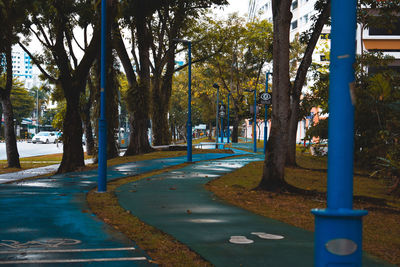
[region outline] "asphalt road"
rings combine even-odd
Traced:
[[[62,143],[56,144],[36,144],[24,142],[19,142],[17,143],[18,149],[18,151],[20,158],[27,157],[43,155],[61,153],[63,153],[63,147]],[[5,160],[7,159],[6,154],[6,148],[5,143],[0,143],[0,160]]]

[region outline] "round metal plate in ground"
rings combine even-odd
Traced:
[[[229,242],[235,244],[250,244],[254,242],[253,240],[249,239],[248,239],[244,236],[231,236]]]

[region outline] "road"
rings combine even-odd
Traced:
[[[35,156],[44,155],[50,154],[63,153],[63,147],[62,143],[58,144],[45,144],[36,144],[24,142],[18,142],[17,145],[20,158]],[[5,143],[0,143],[0,160],[7,160]]]

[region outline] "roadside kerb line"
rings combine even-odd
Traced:
[[[53,263],[72,263],[93,262],[101,262],[122,261],[144,261],[148,259],[145,257],[124,257],[122,258],[102,258],[82,259],[61,259],[41,260],[26,260],[6,261],[0,261],[0,265],[7,264],[32,264]]]
[[[24,249],[16,250],[11,250],[1,251],[0,249],[0,254],[27,253],[61,253],[82,252],[86,252],[107,251],[124,251],[135,250],[135,248],[133,247],[127,247],[125,248],[104,248],[84,249],[57,249],[51,250],[53,249],[41,250],[36,250],[32,249],[28,250]],[[0,263],[1,265],[1,260]]]

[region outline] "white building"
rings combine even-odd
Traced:
[[[20,47],[20,46],[16,45],[12,47],[12,57],[13,77],[17,77],[21,82],[24,82],[26,89],[30,89],[33,87],[41,87],[41,82],[39,78],[39,71],[37,67],[32,64],[32,61],[28,54]]]

